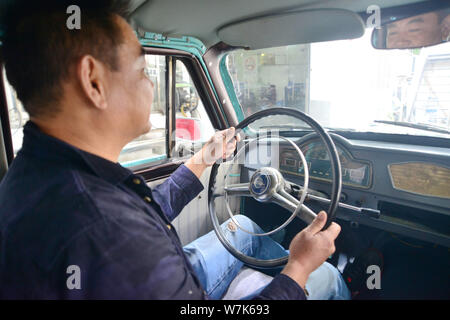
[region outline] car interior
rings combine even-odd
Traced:
[[[401,0],[250,0],[226,1],[132,0],[130,21],[145,51],[148,70],[155,86],[150,119],[152,130],[126,145],[118,162],[144,177],[150,187],[159,184],[199,149],[218,130],[236,126],[240,139],[234,157],[215,164],[204,173],[201,180],[205,188],[181,213],[173,222],[183,246],[211,231],[215,232],[226,249],[246,264],[243,271],[251,269],[268,276],[287,261],[287,257],[268,261],[260,261],[243,255],[232,248],[219,227],[220,223],[238,214],[248,216],[266,232],[262,236],[271,237],[287,249],[294,236],[309,224],[319,210],[328,211],[328,221],[336,221],[343,228],[336,242],[336,251],[327,261],[339,269],[353,292],[353,299],[450,299],[450,16],[450,4],[445,1]],[[23,126],[29,118],[1,66],[0,107],[0,179],[4,176],[21,147]],[[354,277],[355,269],[362,267],[366,279],[373,274],[359,261],[370,252],[376,255],[381,274],[380,283],[374,287],[364,280],[358,286]],[[0,13],[8,1],[0,1]]]

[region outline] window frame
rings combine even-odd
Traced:
[[[169,176],[175,170],[189,158],[183,157],[173,156],[173,152],[175,145],[175,139],[171,138],[175,131],[176,114],[175,109],[175,95],[174,95],[176,84],[176,65],[177,61],[181,61],[185,66],[201,100],[213,128],[220,130],[227,127],[225,117],[220,111],[219,103],[217,99],[212,86],[208,79],[200,61],[193,55],[185,51],[174,49],[151,47],[144,47],[145,54],[162,55],[167,56],[166,63],[166,158],[158,161],[151,162],[138,166],[129,168],[144,177],[146,181],[152,181]]]

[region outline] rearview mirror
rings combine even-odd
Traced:
[[[450,11],[447,9],[444,10],[434,11],[394,21],[385,24],[378,29],[374,29],[372,35],[372,44],[374,48],[381,49],[407,49],[418,48],[436,45],[441,43],[450,41]]]

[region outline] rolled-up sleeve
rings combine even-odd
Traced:
[[[203,185],[191,170],[184,165],[181,165],[168,179],[161,184],[155,187],[152,191],[153,197],[169,220],[171,221],[177,217],[184,207],[204,189]]]

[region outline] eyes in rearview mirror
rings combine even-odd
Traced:
[[[407,49],[418,48],[436,45],[441,43],[450,41],[450,12],[447,8],[446,10],[435,11],[410,17],[385,24],[380,29],[374,29],[372,35],[372,44],[374,48],[381,49]]]

